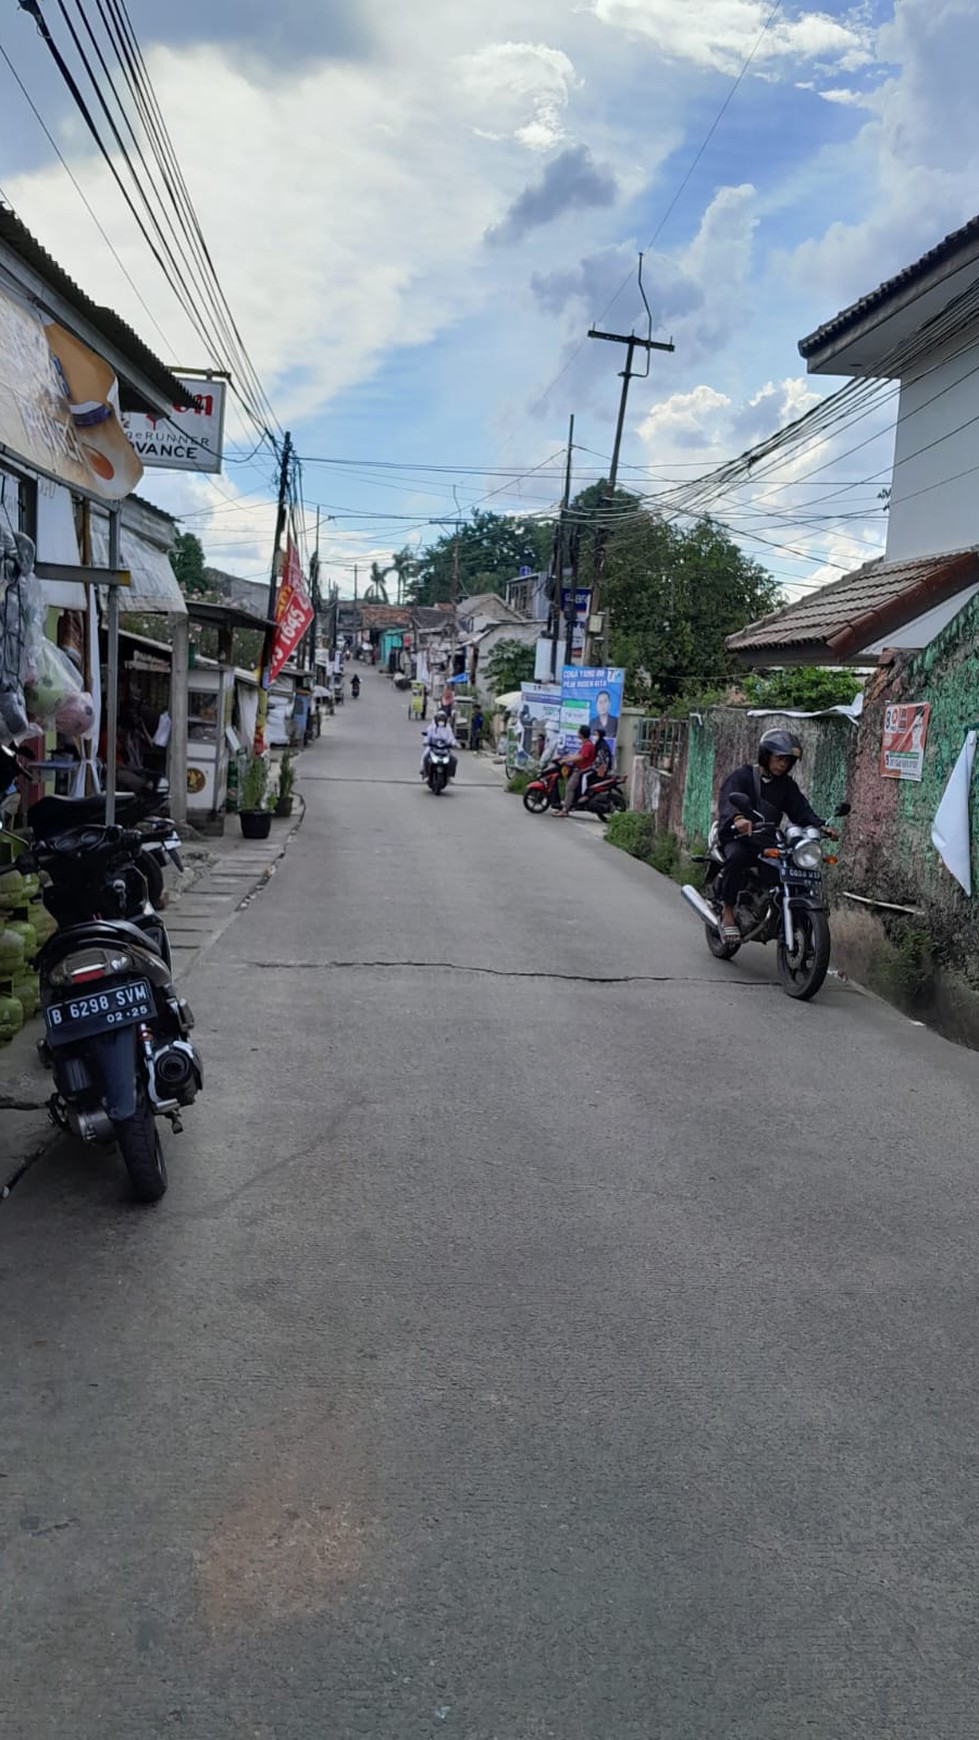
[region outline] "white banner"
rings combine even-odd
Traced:
[[[127,411],[121,417],[129,440],[145,467],[184,470],[206,473],[220,473],[222,466],[226,384],[223,380],[203,379],[178,376],[188,393],[188,405],[173,407],[168,417]]]

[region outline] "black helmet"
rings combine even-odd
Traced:
[[[760,766],[768,772],[771,755],[787,757],[792,764],[797,764],[802,755],[802,744],[798,737],[783,729],[774,728],[765,732],[759,741],[757,758]]]

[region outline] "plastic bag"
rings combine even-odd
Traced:
[[[34,659],[32,670],[25,682],[25,692],[28,715],[36,724],[47,726],[55,722],[60,710],[74,697],[82,692],[82,680],[76,668],[66,653],[50,641],[43,639]]]

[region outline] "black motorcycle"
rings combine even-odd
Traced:
[[[201,1059],[189,1036],[194,1024],[188,1004],[177,995],[172,981],[169,939],[148,885],[160,873],[155,848],[180,865],[170,821],[146,817],[138,827],[104,823],[104,797],[77,799],[45,798],[29,810],[27,819],[33,836],[32,860],[47,880],[42,899],[60,926],[41,951],[37,965],[46,1033],[38,1048],[56,1088],[49,1104],[55,1123],[86,1142],[118,1143],[135,1197],[143,1203],[158,1201],[167,1188],[167,1169],[155,1121],[167,1117],[176,1133],[182,1129],[180,1114],[204,1085]],[[136,800],[121,796],[119,812],[128,821]]]
[[[681,889],[684,898],[705,924],[707,946],[715,959],[732,959],[744,943],[777,941],[777,966],[783,990],[797,1000],[810,1000],[823,985],[829,964],[831,942],[827,907],[823,892],[822,830],[816,827],[774,826],[758,811],[745,793],[734,793],[731,800],[742,813],[755,818],[753,837],[768,841],[745,877],[734,912],[741,940],[728,940],[722,935],[720,886],[725,862],[717,822],[712,827],[707,854],[693,860],[707,865],[703,893],[688,884]],[[834,813],[838,818],[849,814],[850,804],[840,804]]]

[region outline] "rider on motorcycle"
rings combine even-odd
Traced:
[[[423,779],[428,777],[429,750],[437,744],[452,749],[459,747],[448,718],[447,712],[443,707],[439,707],[431,723],[423,734],[425,745],[420,768],[420,774]],[[450,778],[455,776],[457,769],[457,758],[453,754],[450,758]]]
[[[797,825],[822,828],[832,839],[838,837],[814,811],[791,774],[803,754],[800,739],[782,728],[767,730],[759,741],[756,765],[746,764],[733,771],[721,786],[718,807],[719,839],[726,861],[721,883],[722,913],[722,936],[726,942],[742,941],[735,915],[736,901],[748,873],[771,839],[763,833],[759,839],[754,830],[762,826],[755,816],[743,813],[743,808],[733,801],[735,793],[750,796],[752,810],[759,811],[771,828],[779,826],[784,816]]]

